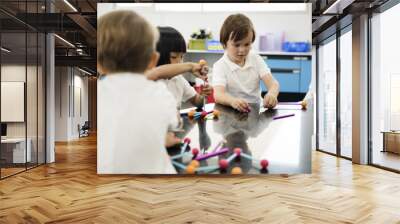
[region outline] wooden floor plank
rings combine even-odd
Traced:
[[[313,152],[313,174],[283,175],[218,177],[132,176],[128,175],[112,176],[97,176],[96,171],[96,138],[92,136],[81,140],[56,145],[56,163],[42,166],[0,181],[0,223],[400,223],[400,175],[369,166],[355,165],[348,161],[318,152]]]

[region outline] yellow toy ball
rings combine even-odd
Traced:
[[[235,167],[231,170],[231,174],[242,174],[242,169],[239,167]]]
[[[186,173],[189,174],[194,174],[196,170],[196,167],[195,167],[191,165],[190,165],[186,167]]]
[[[192,160],[189,165],[190,166],[194,166],[192,167],[198,168],[200,165],[199,161],[196,160]]]
[[[301,103],[301,106],[303,110],[306,110],[307,108],[307,101],[303,100]]]

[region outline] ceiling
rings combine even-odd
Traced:
[[[46,32],[55,32],[60,38],[55,38],[56,65],[72,65],[84,67],[91,71],[96,71],[96,38],[97,16],[97,3],[118,2],[134,2],[136,1],[120,0],[116,1],[108,0],[67,0],[1,0],[0,5],[0,23],[2,32],[8,33],[5,38],[16,41],[14,45],[15,49],[19,49],[17,45],[24,46],[20,39],[16,37],[17,33],[25,30],[26,28],[33,31]],[[282,3],[312,3],[313,42],[315,43],[325,36],[329,34],[329,29],[335,25],[337,21],[345,17],[355,16],[361,12],[375,8],[389,0],[278,0],[235,0],[229,2],[259,2]],[[171,2],[171,0],[161,0],[155,1],[141,0],[135,2]],[[215,0],[194,0],[190,2],[215,2]],[[174,2],[181,2],[177,0]]]

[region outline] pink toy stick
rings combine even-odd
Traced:
[[[294,112],[293,114],[290,114],[278,116],[274,116],[273,119],[274,120],[280,119],[288,117],[295,116]]]
[[[195,159],[195,160],[199,161],[207,159],[211,157],[212,157],[223,154],[229,151],[229,148],[224,148],[218,151],[205,154],[197,156]]]
[[[217,151],[217,149],[219,149],[221,145],[224,141],[222,139],[215,147],[212,151],[213,152]]]

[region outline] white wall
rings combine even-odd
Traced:
[[[18,108],[20,113],[26,113],[26,120],[22,122],[7,122],[7,138],[19,138],[27,136],[30,146],[32,159],[31,161],[36,162],[36,158],[39,159],[38,163],[43,163],[44,159],[45,141],[44,136],[45,132],[44,127],[45,123],[44,110],[44,95],[45,91],[44,86],[44,76],[41,66],[35,66],[15,63],[13,64],[3,64],[1,67],[1,76],[2,81],[19,82],[24,82],[26,87],[26,108],[24,101],[22,107]],[[17,113],[16,108],[1,107],[1,111],[8,110],[12,113]],[[2,94],[2,98],[7,97]]]
[[[85,75],[75,68],[67,67],[56,67],[55,99],[55,118],[56,122],[55,133],[55,141],[67,141],[79,138],[78,128],[78,124],[83,125],[84,122],[88,120],[88,78],[82,75]],[[82,110],[80,114],[80,109]]]
[[[1,81],[11,81],[26,82],[26,73],[29,80],[32,75],[36,76],[36,71],[33,66],[29,66],[14,64],[7,64],[1,66]],[[7,122],[7,137],[25,137],[25,130],[26,122]],[[32,120],[36,122],[36,114],[28,113],[28,120],[30,123],[28,126],[28,137],[31,132],[30,128],[34,126],[31,124]],[[34,89],[32,93],[30,90],[27,94],[28,97],[36,97],[36,89]],[[32,110],[32,108],[36,109],[37,105],[36,104],[30,105]],[[29,104],[33,100],[27,99]],[[2,110],[6,110],[8,108],[2,108]],[[36,85],[36,82],[30,84]]]
[[[200,28],[206,28],[211,29],[214,39],[219,40],[219,32],[225,18],[236,12],[183,12],[155,11],[154,7],[128,7],[126,4],[122,7],[116,3],[98,3],[98,16],[99,16],[116,9],[121,9],[134,10],[143,16],[154,25],[159,26],[172,26],[181,32],[187,43],[192,33]],[[267,32],[277,33],[281,32],[285,32],[286,39],[289,41],[307,41],[311,42],[311,33],[312,29],[311,24],[311,13],[310,4],[306,4],[308,10],[300,12],[242,12],[245,14],[251,19],[255,27],[257,35],[256,40],[253,45],[253,50],[258,50],[258,36]],[[230,4],[226,4],[228,9]],[[233,3],[232,4],[237,5],[237,3]]]

